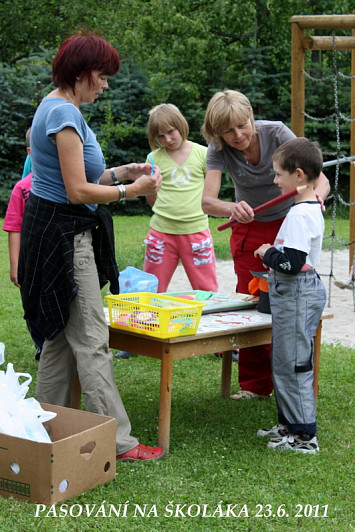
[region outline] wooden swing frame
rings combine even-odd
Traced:
[[[352,30],[352,36],[334,36],[336,50],[344,49],[351,50],[351,76],[355,77],[355,15],[302,15],[291,17],[291,42],[292,46],[291,55],[291,128],[297,137],[304,136],[305,98],[305,50],[333,50],[333,36],[305,36],[305,30],[336,29],[347,29]],[[350,128],[350,155],[355,155],[355,79],[351,79],[351,93],[350,116],[352,120]],[[353,242],[355,238],[355,205],[351,205],[349,211],[349,242]],[[349,203],[355,203],[355,164],[350,164],[350,192]],[[351,243],[349,247],[349,270],[353,262],[355,244]]]

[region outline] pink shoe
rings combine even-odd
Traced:
[[[122,454],[116,456],[116,460],[129,461],[140,461],[158,459],[162,457],[163,451],[160,447],[154,447],[146,446],[142,444],[138,444],[136,447]]]

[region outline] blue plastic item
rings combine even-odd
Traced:
[[[158,287],[158,278],[153,274],[148,273],[140,270],[134,267],[129,266],[120,273],[119,278],[119,285],[121,294],[125,293],[146,292],[157,293]]]

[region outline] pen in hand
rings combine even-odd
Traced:
[[[149,153],[148,158],[148,160],[151,165],[152,169],[151,170],[151,175],[154,175],[155,171],[155,166],[154,161],[151,155]]]

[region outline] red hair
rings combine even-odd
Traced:
[[[91,75],[92,71],[99,71],[102,75],[112,76],[118,72],[120,64],[120,58],[118,52],[106,41],[102,38],[95,35],[89,35],[85,36],[75,35],[66,39],[61,45],[54,59],[52,69],[52,76],[53,82],[56,87],[69,87],[74,90],[76,80],[81,77],[86,77],[91,83]]]

